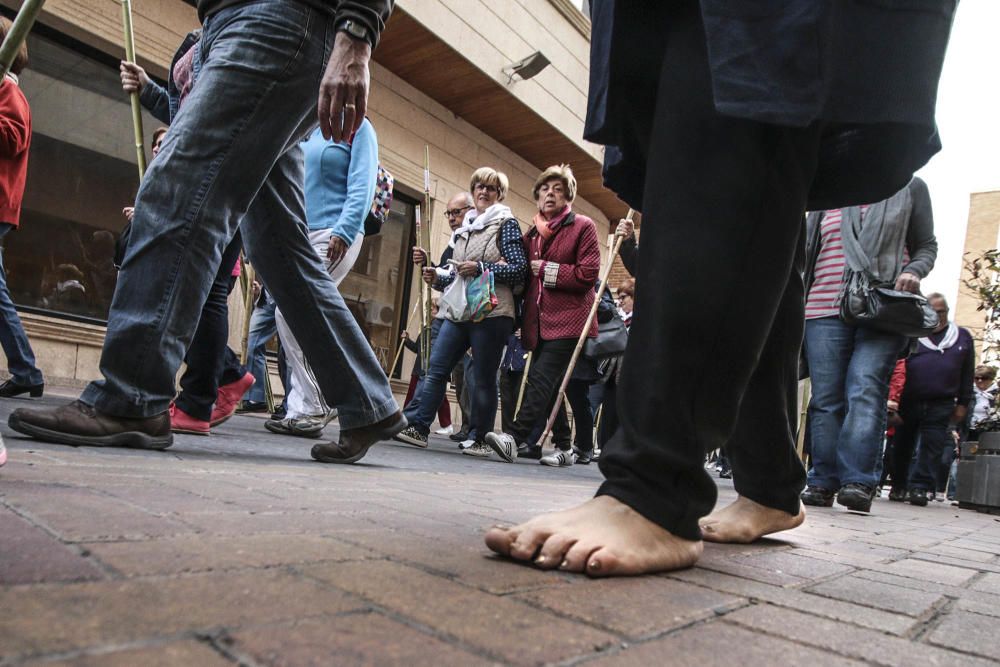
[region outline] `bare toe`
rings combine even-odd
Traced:
[[[517,537],[512,541],[509,552],[510,557],[520,560],[533,560],[538,552],[541,546],[552,534],[552,530],[534,526],[526,525]]]
[[[625,568],[620,567],[620,561],[610,549],[606,548],[599,548],[592,553],[586,561],[586,567],[585,572],[590,576],[597,577],[627,574],[634,574]]]
[[[485,541],[488,548],[498,554],[510,557],[511,546],[518,535],[515,528],[509,528],[493,527],[485,534]]]
[[[544,569],[552,569],[560,566],[568,550],[576,543],[577,539],[566,534],[559,534],[557,533],[550,536],[544,543],[537,558],[534,561],[537,566]]]
[[[578,541],[565,553],[563,561],[560,565],[560,569],[571,572],[585,572],[588,560],[593,552],[600,548],[591,542],[582,542]]]

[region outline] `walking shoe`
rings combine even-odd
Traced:
[[[409,426],[394,436],[395,440],[421,448],[426,448],[428,445],[427,436],[418,431],[415,427]]]
[[[3,441],[2,435],[0,435],[0,468],[6,463],[7,459],[7,452],[5,447]]]
[[[262,402],[246,400],[240,403],[236,410],[236,414],[253,413],[263,413],[267,411],[267,406],[266,402]]]
[[[542,456],[542,449],[540,445],[531,445],[523,443],[517,448],[518,458],[522,458],[534,460],[539,460]]]
[[[48,442],[76,446],[120,447],[160,450],[170,447],[173,441],[169,413],[165,412],[151,417],[137,418],[117,417],[101,413],[85,403],[78,400],[58,407],[37,409],[19,408],[10,415],[8,425],[17,432]]]
[[[210,435],[210,423],[207,421],[196,419],[176,406],[176,404],[171,403],[169,410],[171,431],[175,433],[179,433],[205,436]]]
[[[248,389],[255,383],[255,379],[251,373],[247,372],[244,376],[234,382],[218,387],[217,397],[210,418],[210,425],[214,427],[226,421],[234,414],[241,399]]]
[[[463,442],[469,438],[469,431],[463,427],[460,431],[449,436],[450,439],[456,442]]]
[[[573,465],[575,457],[572,451],[567,451],[557,448],[554,452],[548,455],[541,457],[540,464],[552,467],[569,467]]]
[[[921,489],[909,489],[906,500],[912,505],[922,507],[928,505],[928,497],[926,492]]]
[[[281,420],[285,418],[287,414],[286,406],[282,403],[275,407],[274,412],[270,414],[270,419],[275,420]]]
[[[584,451],[574,446],[573,449],[576,464],[583,465],[589,465],[593,459],[593,451]],[[520,456],[520,449],[519,451],[519,458]]]
[[[375,424],[353,429],[341,429],[338,443],[321,443],[314,445],[311,451],[312,458],[320,462],[349,464],[354,463],[364,457],[369,449],[378,442],[392,439],[407,427],[407,420],[400,410]]]
[[[450,426],[440,428],[435,430],[435,434],[444,436],[448,436],[452,435],[454,431],[453,426],[449,425]]]
[[[874,495],[874,491],[871,487],[858,483],[849,483],[842,487],[837,494],[837,503],[853,511],[869,513],[871,509],[871,506]]]
[[[812,506],[825,507],[832,507],[834,500],[835,492],[821,487],[810,485],[802,493],[800,497],[803,504]]]
[[[297,418],[286,418],[278,420],[270,419],[265,422],[265,428],[271,432],[278,434],[309,438],[319,438],[325,425],[322,418],[311,416]]]
[[[510,463],[514,463],[518,456],[518,448],[514,438],[508,434],[491,432],[486,435],[485,440],[486,444],[506,462]]]
[[[718,471],[719,477],[721,479],[732,479],[732,472],[731,468],[727,467],[720,467]]]
[[[458,448],[463,451],[468,449],[475,445],[476,441],[470,438],[459,443]]]
[[[484,443],[474,443],[469,447],[462,450],[462,454],[482,458],[488,458],[492,453],[492,449]]]
[[[18,396],[27,393],[31,397],[36,398],[43,396],[44,387],[44,383],[29,385],[23,385],[16,383],[12,378],[0,384],[0,396],[5,398]]]
[[[892,487],[889,492],[888,496],[888,500],[895,502],[901,502],[905,501],[906,497],[906,493],[905,489],[894,487]]]

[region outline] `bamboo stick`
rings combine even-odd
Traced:
[[[392,363],[387,372],[387,376],[391,378],[392,374],[394,371],[402,353],[405,345],[405,340],[401,339]]]
[[[527,384],[528,376],[530,370],[533,354],[530,350],[526,356],[526,362],[521,381],[518,396],[516,403],[514,419],[516,421],[520,411]]]
[[[602,297],[606,290],[611,270],[625,237],[616,234],[616,240],[609,256],[608,262],[601,277],[601,281],[592,306],[560,386],[553,409],[546,423],[540,442],[544,449],[551,436],[551,431],[558,414],[559,409],[565,396],[566,389],[583,349],[599,306]],[[629,209],[626,219],[632,221],[634,214],[634,209]]]
[[[144,150],[144,137],[140,104],[138,91],[134,91],[129,94],[133,122],[134,138],[140,182],[146,170],[146,158]],[[126,59],[129,62],[135,63],[134,32],[132,23],[131,0],[115,0],[122,4],[124,42]]]
[[[18,52],[25,41],[44,3],[44,0],[25,0],[21,6],[0,48],[0,86],[9,71]]]
[[[241,364],[245,366],[248,360],[249,348],[248,350],[250,324],[254,307],[254,298],[252,286],[254,277],[254,272],[253,267],[245,262],[242,253],[239,260],[241,269],[240,280],[244,298],[244,315],[243,328],[241,338]]]
[[[425,370],[429,367],[430,354],[430,327],[432,316],[432,307],[431,286],[421,280],[422,307],[422,325],[420,335],[420,351],[422,366]],[[431,241],[430,229],[432,222],[432,202],[430,190],[429,146],[425,144],[424,159],[424,205],[425,223],[422,229],[418,228],[418,232],[422,231],[419,241],[420,245],[428,255],[428,265]]]

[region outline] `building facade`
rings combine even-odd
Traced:
[[[964,284],[972,276],[963,262],[963,270],[961,276],[954,318],[956,323],[967,328],[972,332],[976,342],[977,356],[981,363],[1000,364],[1000,333],[995,322],[991,324],[987,312],[979,309],[979,302],[972,290]],[[964,251],[964,261],[971,260],[982,255],[985,251],[1000,248],[1000,190],[972,193],[970,197],[970,204]],[[994,276],[993,280],[1000,280],[1000,276]]]
[[[535,210],[530,191],[535,176],[549,164],[571,163],[580,183],[575,209],[597,220],[602,240],[608,237],[608,220],[620,218],[627,208],[600,184],[601,149],[582,140],[588,78],[589,19],[568,0],[515,0],[499,3],[474,0],[399,0],[374,57],[369,115],[379,136],[380,161],[397,179],[391,216],[379,235],[367,239],[360,258],[340,289],[385,368],[390,364],[402,329],[416,333],[419,317],[414,311],[418,290],[408,255],[415,238],[415,214],[423,195],[425,145],[430,155],[432,257],[439,257],[450,236],[443,212],[449,197],[468,188],[469,176],[476,167],[491,166],[510,175],[511,186],[507,202],[526,228]],[[129,103],[119,84],[118,61],[122,57],[120,4],[106,0],[47,0],[28,43],[30,63],[20,82],[33,111],[33,137],[21,230],[8,236],[4,257],[9,286],[48,381],[81,384],[99,376],[98,361],[116,276],[111,261],[114,243],[125,224],[121,209],[134,201],[138,177]],[[192,3],[180,0],[133,0],[137,61],[162,82],[176,47],[199,22]],[[550,64],[530,80],[510,75],[510,65],[540,50]],[[243,317],[239,298],[233,298],[232,339],[237,346]],[[145,145],[159,122],[144,112]],[[0,9],[10,17],[20,1],[0,0]],[[394,377],[407,377],[413,358],[406,358]]]

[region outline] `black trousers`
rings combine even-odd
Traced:
[[[577,339],[560,339],[548,341],[541,340],[532,354],[532,361],[520,411],[507,433],[513,436],[519,444],[529,442],[533,432],[540,423],[544,430],[544,423],[548,418],[554,398],[563,379],[577,342]]]
[[[893,444],[893,458],[892,487],[899,489],[913,488],[933,492],[939,487],[943,489],[947,479],[947,473],[942,474],[941,466],[944,452],[955,447],[948,433],[948,425],[956,405],[954,399],[920,400],[909,400],[905,398],[900,405],[900,413],[903,423],[896,431]]]
[[[229,327],[228,318],[228,296],[235,283],[231,274],[242,247],[238,231],[223,253],[221,264],[201,313],[198,325],[185,357],[186,369],[180,381],[182,391],[176,400],[176,406],[197,420],[208,421],[217,397],[218,387],[238,380],[245,375],[246,369],[241,365],[237,356],[228,346]]]
[[[816,170],[821,128],[818,123],[805,128],[791,128],[719,115],[714,108],[703,28],[697,3],[687,3],[665,27],[665,54],[654,117],[650,120],[643,216],[635,309],[618,392],[619,429],[602,453],[599,465],[606,478],[598,493],[613,496],[681,538],[700,540],[699,518],[712,511],[718,493],[703,464],[705,454],[724,445],[731,462],[737,492],[757,503],[797,514],[806,473],[794,449],[798,356],[804,330],[803,259],[803,216],[810,184]],[[643,119],[637,119],[638,132],[643,132]]]

